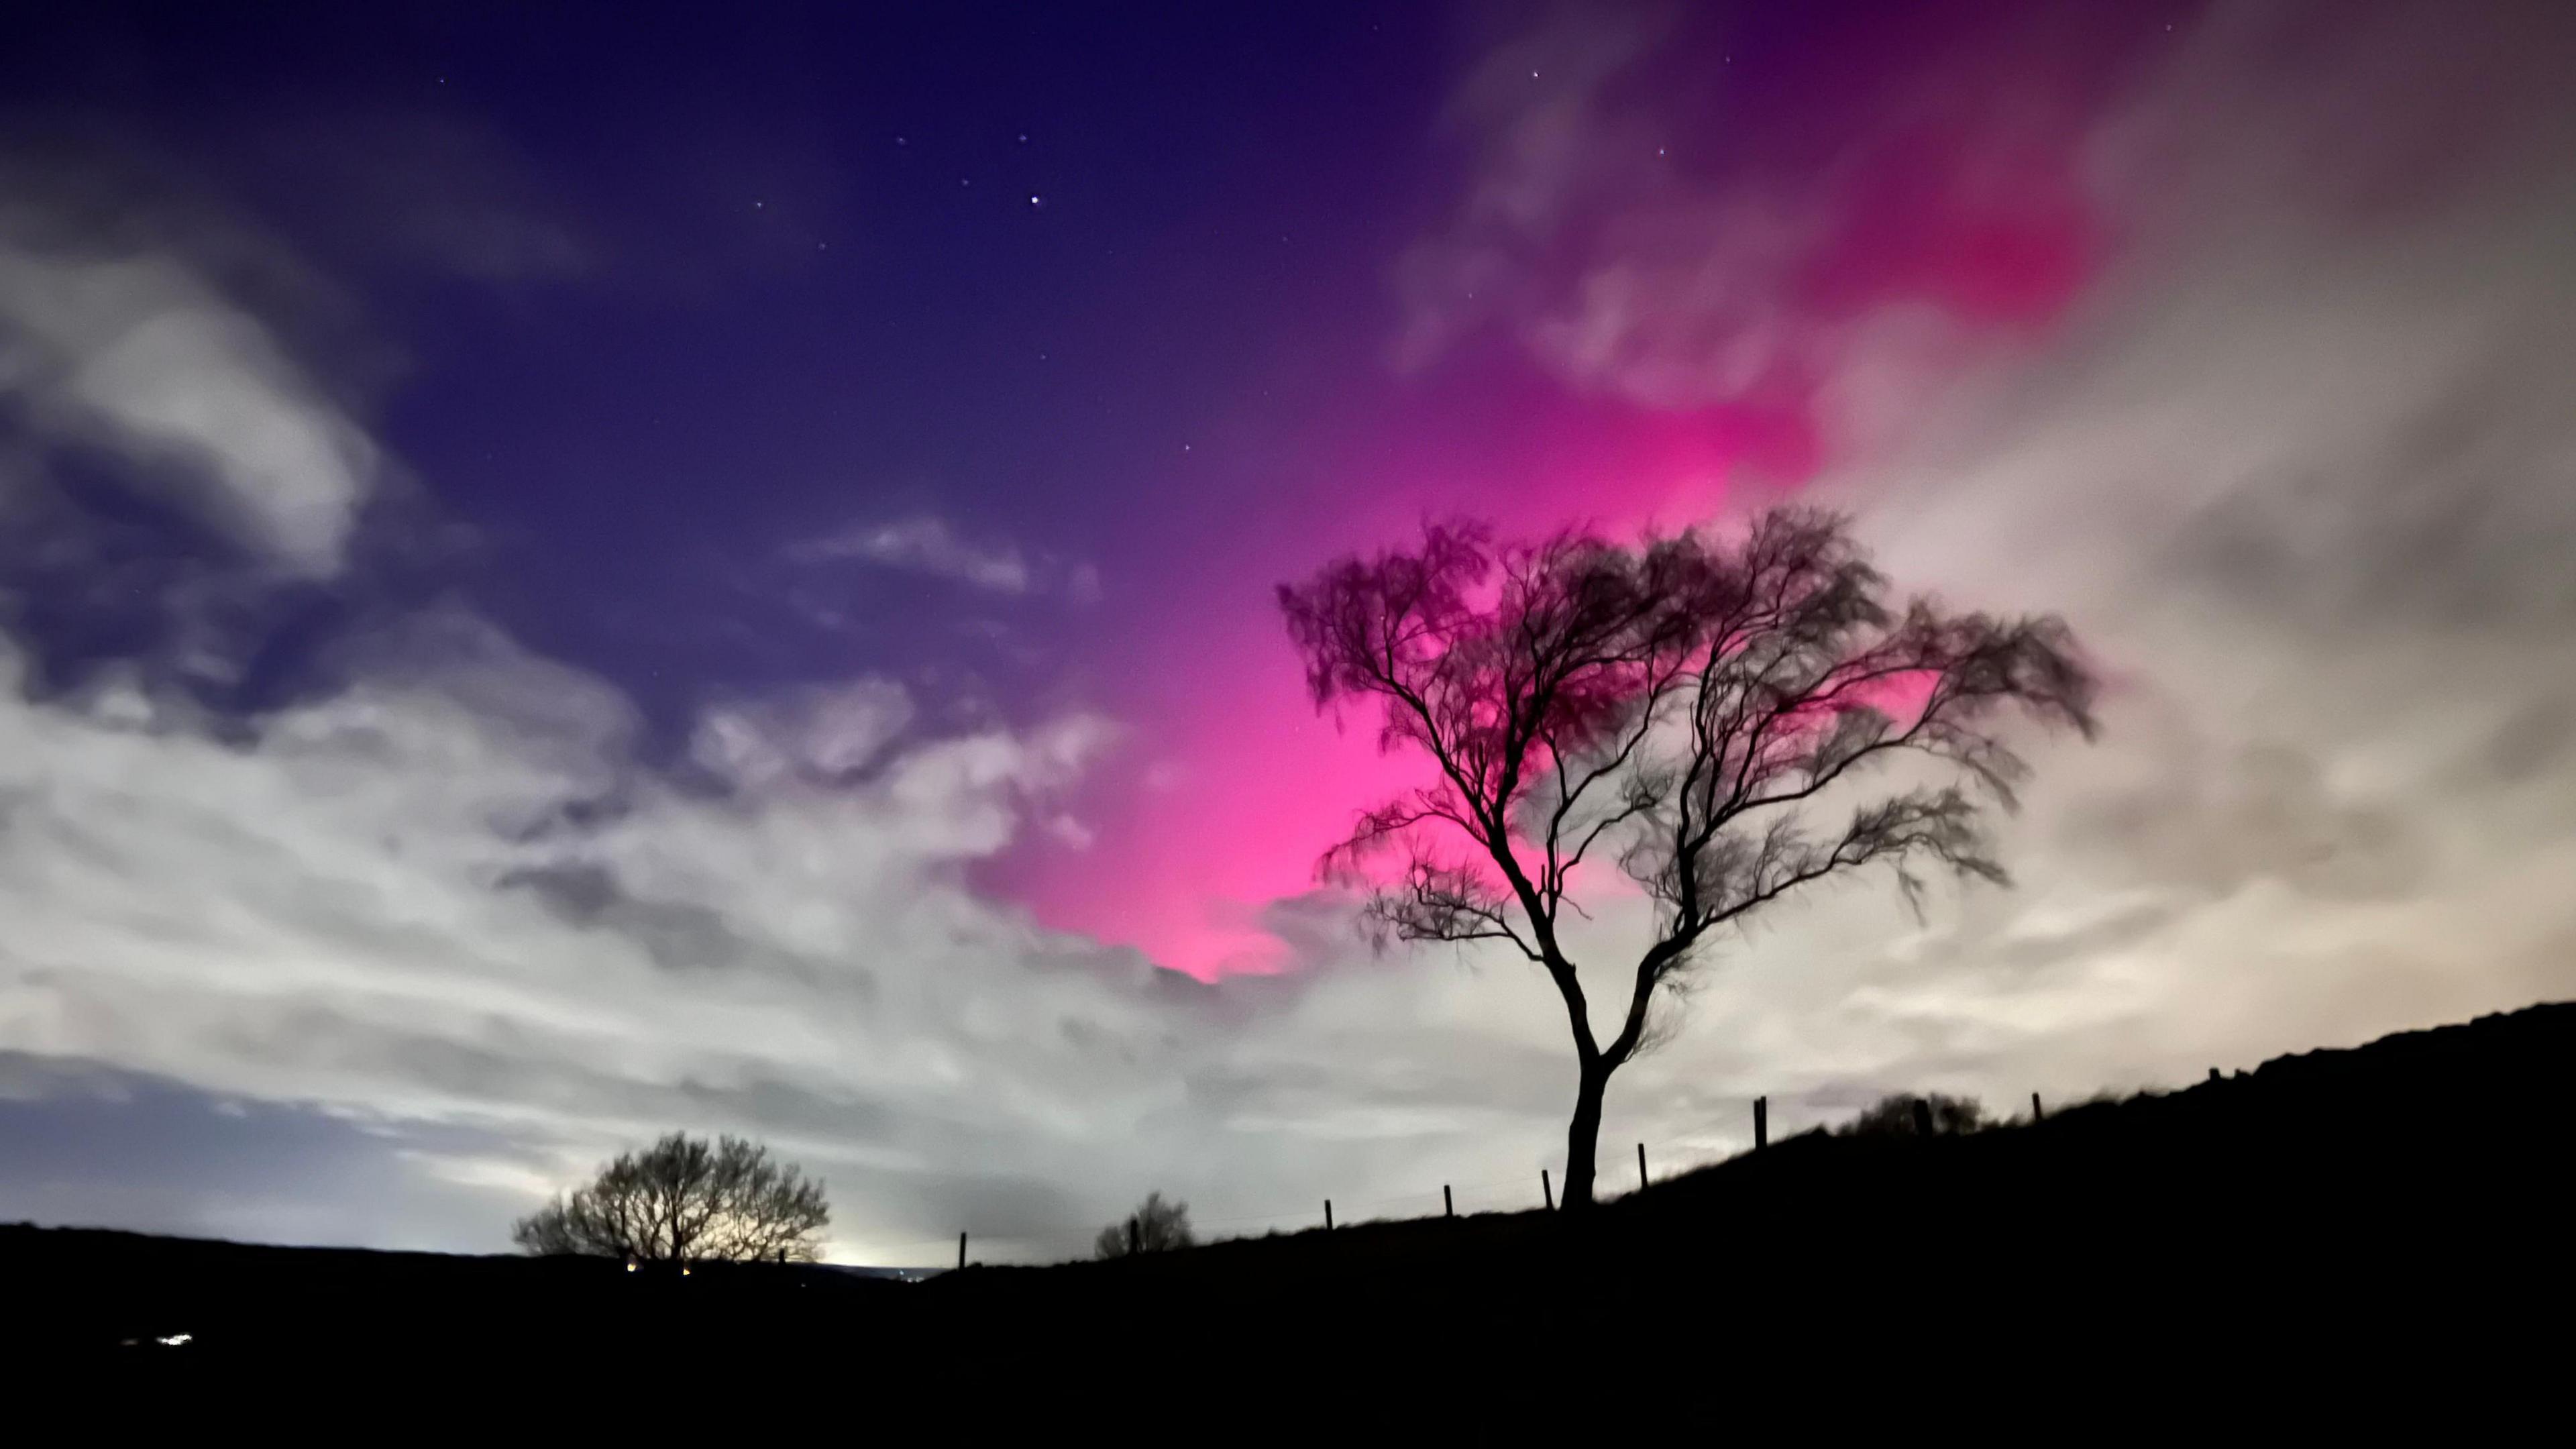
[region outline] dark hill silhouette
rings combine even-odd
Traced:
[[[1608,1203],[1589,1225],[1541,1212],[1375,1223],[1049,1268],[973,1268],[915,1285],[796,1265],[704,1265],[686,1279],[602,1262],[260,1247],[87,1230],[0,1228],[10,1336],[23,1348],[103,1347],[184,1331],[200,1354],[348,1351],[514,1358],[523,1353],[817,1350],[875,1367],[1118,1375],[1169,1353],[1343,1365],[1341,1386],[1481,1364],[1480,1394],[1541,1393],[1511,1366],[1543,1363],[1550,1378],[1608,1364],[1725,1384],[1796,1361],[1841,1362],[1890,1393],[1947,1384],[1962,1358],[2029,1364],[2051,1356],[2187,1351],[2240,1367],[2410,1343],[2516,1342],[2538,1307],[2563,1316],[2571,1253],[2567,1167],[2576,1154],[2576,1004],[2556,1004],[2289,1058],[2175,1091],[2065,1108],[2042,1122],[1953,1137],[1803,1135]]]

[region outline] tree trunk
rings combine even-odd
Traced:
[[[1577,1102],[1569,1128],[1562,1207],[1567,1210],[1580,1212],[1593,1206],[1593,1188],[1602,1105],[1609,1069],[1586,1066],[1579,1073]]]

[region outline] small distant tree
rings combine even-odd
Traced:
[[[729,1135],[712,1142],[672,1132],[641,1153],[624,1153],[601,1168],[593,1181],[514,1224],[513,1239],[528,1254],[630,1257],[648,1261],[765,1260],[815,1261],[829,1216],[822,1182],[803,1176],[797,1166],[772,1161],[765,1146]]]
[[[1881,1098],[1851,1121],[1837,1129],[1837,1136],[1913,1136],[1919,1131],[1915,1111],[1916,1094],[1896,1093]],[[1980,1131],[1994,1125],[1977,1098],[1931,1093],[1918,1098],[1928,1105],[1935,1136],[1961,1135]]]
[[[1150,1193],[1138,1210],[1118,1223],[1103,1228],[1095,1241],[1095,1256],[1103,1260],[1141,1253],[1174,1251],[1195,1246],[1195,1238],[1188,1221],[1187,1203],[1165,1202],[1158,1191]]]

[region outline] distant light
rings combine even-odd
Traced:
[[[631,1261],[626,1264],[626,1271],[631,1272],[638,1271],[638,1265]]]
[[[184,1345],[192,1341],[193,1335],[186,1333],[180,1333],[172,1335],[159,1337],[155,1341],[164,1346],[179,1346]]]

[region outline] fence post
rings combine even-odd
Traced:
[[[963,1270],[967,1265],[968,1241],[968,1233],[962,1230],[959,1236],[958,1259],[957,1268]]]
[[[2041,1095],[2035,1091],[2030,1094],[2034,1122],[2044,1120],[2044,1112]]]
[[[1444,1217],[1454,1218],[1454,1203],[1450,1185],[1444,1184],[1443,1188],[1444,1206]]]
[[[1757,1096],[1753,1104],[1754,1118],[1755,1147],[1758,1151],[1767,1145],[1767,1096]]]
[[[1130,1256],[1141,1254],[1141,1218],[1131,1217],[1128,1223]]]
[[[1334,1225],[1331,1199],[1324,1199],[1324,1225],[1327,1231],[1332,1230]]]
[[[1541,1168],[1543,1198],[1547,1210],[1554,1211],[1554,1205],[1552,1191],[1548,1169]]]
[[[1644,1190],[1650,1183],[1647,1166],[1645,1145],[1641,1142],[1636,1145],[1640,1177],[1640,1191]]]
[[[1927,1099],[1916,1097],[1912,1104],[1912,1114],[1917,1135],[1927,1139],[1934,1135],[1934,1123],[1931,1108]]]

